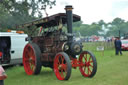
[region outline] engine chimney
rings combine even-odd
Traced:
[[[65,7],[67,19],[67,30],[70,36],[68,36],[68,38],[69,42],[73,40],[72,31],[72,24],[73,20],[72,11],[73,7],[70,5],[69,5]]]

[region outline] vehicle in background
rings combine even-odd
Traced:
[[[128,39],[126,40],[121,40],[122,44],[121,49],[124,50],[128,50]]]
[[[25,41],[26,37],[28,37],[28,35],[23,33],[22,31],[12,31],[8,32],[0,32],[0,46],[2,47],[2,42],[3,40],[6,44],[6,47],[5,48],[0,48],[1,51],[2,49],[3,53],[2,60],[2,64],[3,66],[8,65],[22,64],[22,56],[24,47],[28,42],[29,41]]]

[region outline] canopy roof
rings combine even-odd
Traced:
[[[66,13],[60,13],[47,17],[36,20],[23,24],[20,25],[16,27],[18,28],[29,27],[33,25],[37,26],[38,27],[43,26],[43,28],[53,27],[54,26],[58,26],[58,25],[60,21],[61,18],[62,20],[62,24],[66,24],[67,20],[66,17]],[[80,16],[75,14],[73,14],[73,22],[81,21],[80,20]]]

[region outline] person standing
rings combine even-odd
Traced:
[[[7,76],[4,69],[3,68],[1,64],[2,63],[1,59],[3,54],[2,53],[1,51],[0,53],[0,85],[4,85],[4,81],[7,77]]]
[[[7,77],[6,73],[5,72],[5,71],[1,65],[0,66],[0,85],[4,85],[4,81]]]
[[[120,52],[120,55],[122,55],[121,46],[122,45],[121,41],[119,37],[118,36],[115,40],[114,45],[115,43],[115,49],[116,53],[115,53],[117,56]]]

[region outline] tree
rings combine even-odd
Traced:
[[[15,29],[15,25],[26,23],[26,22],[34,20],[42,17],[43,13],[42,15],[41,10],[42,12],[41,7],[44,6],[46,8],[48,6],[51,8],[54,4],[55,6],[55,2],[57,1],[53,0],[52,1],[50,0],[22,0],[18,1],[14,0],[2,0],[0,3],[0,9],[3,9],[1,10],[0,11],[0,30],[3,31],[4,31],[5,28],[8,28]],[[6,18],[5,16],[6,14]]]
[[[128,32],[127,29],[128,23],[126,22],[124,22],[126,21],[120,18],[116,18],[114,19],[113,20],[111,23],[108,24],[110,25],[109,30],[107,34],[107,36],[120,36],[119,33],[120,32],[122,36],[125,32]]]
[[[98,23],[99,26],[105,25],[107,24],[103,21],[105,20],[100,20]]]
[[[98,24],[93,23],[92,25],[91,23],[89,30],[90,30],[90,34],[95,35],[99,35],[99,31],[103,30],[102,29],[100,25]]]
[[[99,35],[99,31],[101,31],[101,27],[97,24],[96,23],[92,23],[91,25],[86,24],[82,24],[79,29],[78,27],[76,28],[78,28],[76,32],[80,31],[78,32],[80,32],[82,36],[86,36]]]
[[[120,18],[116,18],[112,21],[111,25],[116,25],[117,26],[125,22],[124,21],[124,20]]]

